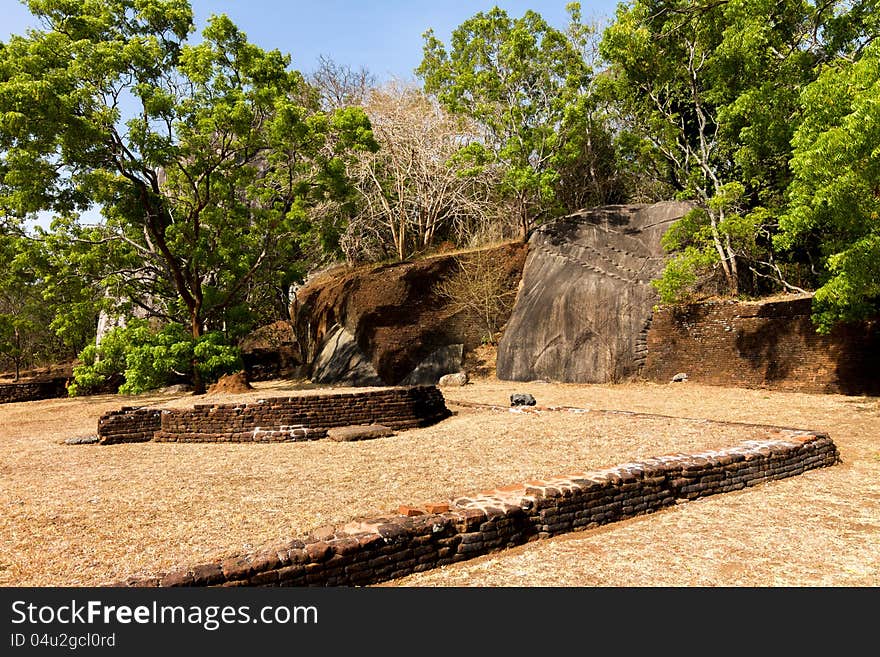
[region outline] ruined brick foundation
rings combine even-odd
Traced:
[[[724,450],[665,456],[597,471],[572,473],[546,480],[526,482],[419,508],[402,506],[396,515],[356,520],[343,525],[322,527],[306,538],[269,549],[197,565],[158,576],[132,578],[111,586],[336,586],[367,585],[401,577],[558,534],[590,528],[660,510],[684,500],[738,490],[835,464],[840,456],[830,436],[817,432],[756,426],[762,437]]]
[[[46,381],[22,382],[16,383],[0,384],[0,404],[22,402],[67,397],[66,378],[57,378]]]
[[[450,416],[441,392],[434,386],[414,386],[359,392],[270,398],[242,404],[199,404],[190,409],[165,409],[128,407],[106,414],[99,419],[98,436],[102,444],[149,441],[166,442],[275,442],[319,439],[325,437],[329,428],[354,425],[379,424],[398,430],[427,426]]]
[[[651,381],[668,382],[679,372],[686,373],[691,381],[713,385],[759,388],[810,393],[880,394],[880,321],[868,321],[842,324],[826,335],[818,334],[811,320],[811,296],[788,300],[751,303],[724,301],[661,307],[655,311],[647,337],[647,358],[640,375]]]

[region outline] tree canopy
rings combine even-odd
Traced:
[[[776,288],[799,292],[814,285],[813,266],[779,239],[779,217],[786,212],[793,175],[792,163],[795,134],[805,114],[815,110],[803,92],[816,78],[822,67],[837,60],[854,61],[876,35],[876,2],[827,2],[754,0],[657,2],[638,0],[619,7],[615,22],[604,33],[600,50],[609,64],[611,86],[628,130],[633,135],[632,150],[677,196],[698,202],[693,212],[666,235],[665,244],[675,254],[657,286],[664,301],[675,301],[713,270],[723,274],[720,292],[759,294]]]
[[[880,41],[868,45],[858,60],[838,59],[824,67],[817,80],[804,88],[802,95],[804,118],[794,136],[792,166],[795,177],[789,189],[790,205],[779,221],[781,230],[776,237],[779,247],[802,251],[817,270],[819,286],[815,294],[815,320],[821,330],[828,332],[838,321],[860,319],[876,314],[880,291]]]
[[[362,151],[352,171],[360,202],[359,210],[350,224],[349,236],[359,235],[361,242],[352,241],[351,247],[370,248],[370,242],[389,243],[398,259],[403,260],[415,253],[427,251],[439,237],[455,239],[459,235],[475,230],[490,211],[491,188],[496,181],[491,172],[472,166],[472,158],[460,156],[477,142],[477,134],[468,121],[451,115],[440,107],[437,102],[416,86],[393,83],[373,90],[365,107],[375,136],[380,147],[376,152]]]
[[[112,297],[146,307],[151,316],[185,325],[195,341],[208,329],[227,330],[232,316],[247,312],[250,292],[256,287],[285,285],[302,251],[312,245],[333,250],[333,222],[312,221],[309,209],[325,198],[345,193],[344,159],[351,150],[374,147],[364,112],[352,107],[328,113],[318,110],[318,98],[299,72],[289,69],[289,56],[255,47],[226,16],[212,16],[198,44],[187,43],[193,29],[191,8],[185,0],[34,0],[28,4],[46,28],[11,38],[0,51],[0,116],[2,120],[0,207],[19,217],[49,209],[60,217],[52,230],[68,234],[71,242],[92,244],[101,254],[97,275]],[[100,204],[104,220],[99,226],[85,227],[76,222],[76,212]]]
[[[597,142],[604,127],[593,115],[590,105],[595,100],[589,91],[594,76],[589,56],[593,29],[582,23],[579,4],[569,4],[570,23],[566,32],[552,27],[536,12],[527,10],[521,18],[512,18],[499,7],[476,14],[455,29],[448,48],[430,30],[425,33],[424,58],[416,73],[424,80],[425,91],[436,94],[443,107],[453,114],[468,117],[482,130],[482,142],[470,146],[471,154],[478,160],[498,167],[501,175],[502,195],[510,201],[521,235],[527,236],[533,225],[549,217],[574,208],[562,208],[557,186],[567,166],[574,166],[582,152],[575,145],[584,146],[591,137]]]

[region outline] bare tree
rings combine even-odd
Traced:
[[[372,124],[374,136],[381,147],[376,153],[362,152],[351,172],[362,200],[362,210],[350,224],[350,230],[363,235],[381,233],[390,241],[397,259],[402,260],[431,246],[441,233],[461,236],[467,232],[467,226],[484,218],[488,212],[492,186],[489,174],[468,162],[462,149],[477,138],[468,124],[447,114],[436,102],[415,86],[399,82],[393,82],[372,92],[365,108]]]
[[[308,81],[320,94],[323,109],[330,110],[353,106],[361,106],[365,105],[376,82],[375,76],[365,67],[354,69],[347,65],[339,64],[327,56],[320,55],[317,68],[311,75]]]
[[[456,258],[458,269],[453,275],[436,284],[435,291],[440,297],[448,300],[455,311],[469,311],[479,318],[485,331],[483,341],[494,345],[501,318],[510,314],[516,297],[516,288],[511,286],[509,279],[509,272],[502,261],[496,258],[496,252],[486,249],[466,253]]]

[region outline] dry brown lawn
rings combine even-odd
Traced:
[[[612,415],[549,413],[535,416],[455,406],[455,400],[506,405],[511,392],[532,392],[541,404],[649,412],[684,418],[705,418],[826,430],[836,440],[843,464],[736,493],[708,498],[638,519],[530,545],[400,580],[392,585],[517,586],[788,585],[877,586],[880,579],[880,399],[701,387],[696,384],[592,386],[487,381],[443,392],[456,415],[435,426],[379,440],[352,443],[200,444],[65,445],[66,438],[94,433],[98,416],[123,405],[183,405],[293,394],[284,383],[261,384],[253,394],[203,397],[148,396],[135,399],[113,396],[0,405],[0,586],[99,585],[131,575],[147,575],[300,537],[322,525],[391,511],[399,505],[434,502],[500,485],[668,453],[727,446],[755,436],[754,428],[683,419]]]

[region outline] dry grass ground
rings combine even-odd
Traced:
[[[729,445],[754,436],[753,429],[686,420],[572,414],[518,415],[455,406],[455,400],[506,405],[511,392],[532,392],[541,404],[642,411],[669,415],[774,424],[828,430],[842,451],[843,464],[749,490],[689,503],[654,515],[524,547],[400,580],[395,585],[433,586],[754,585],[879,585],[880,577],[880,405],[875,398],[807,395],[699,386],[693,384],[596,386],[502,383],[490,380],[443,392],[456,415],[438,425],[379,440],[350,443],[326,441],[261,445],[200,444],[64,445],[64,438],[93,433],[100,414],[129,404],[188,405],[193,397],[152,396],[135,399],[109,396],[0,405],[0,585],[96,585],[134,574],[148,574],[302,536],[320,525],[388,511],[400,504],[422,504],[517,481],[668,453]],[[273,382],[248,395],[199,398],[198,403],[229,401],[291,392]]]
[[[695,384],[599,386],[487,383],[467,395],[468,399],[488,402],[512,391],[530,389],[541,403],[623,409],[734,421],[768,423],[829,431],[841,452],[842,464],[744,491],[706,498],[649,516],[536,543],[392,582],[398,586],[880,586],[880,402],[877,398],[802,394],[701,386]]]

